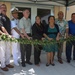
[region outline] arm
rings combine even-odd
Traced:
[[[4,34],[0,29],[0,35]]]
[[[49,38],[44,32],[43,36],[49,40],[52,40],[52,38]]]
[[[67,28],[66,31],[66,38],[70,37],[69,36],[69,28]]]
[[[9,35],[7,31],[3,25],[3,22],[1,18],[0,20],[0,27],[3,32],[4,33],[8,35]]]
[[[12,28],[23,38],[24,38],[24,36],[17,28],[17,27]]]
[[[66,23],[66,38],[70,37],[69,36],[69,25],[67,21]]]
[[[29,39],[30,39],[30,38],[25,31],[24,27],[23,29],[22,27],[21,30],[26,38]]]
[[[56,38],[57,42],[59,39],[60,33],[58,33]]]
[[[1,28],[3,32],[4,33],[8,35],[9,35],[6,29],[2,26],[1,27]]]

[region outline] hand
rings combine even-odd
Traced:
[[[31,40],[32,38],[33,37],[28,37],[28,40]]]
[[[48,38],[48,40],[53,40],[53,38]]]
[[[11,35],[7,35],[7,37],[12,38],[13,38]]]
[[[71,37],[67,35],[66,38],[67,38]]]
[[[41,40],[44,40],[46,38],[41,38]]]
[[[59,41],[59,37],[56,37],[56,40]]]

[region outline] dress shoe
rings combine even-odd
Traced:
[[[70,63],[70,60],[67,60],[68,63]]]
[[[62,60],[58,60],[59,63],[63,64],[63,61]]]
[[[35,64],[36,66],[40,66],[40,64]]]
[[[50,64],[53,66],[55,66],[55,64],[53,63]]]
[[[4,71],[8,71],[8,68],[6,67],[2,68],[0,68]]]
[[[22,63],[22,67],[26,67],[25,63]]]
[[[48,63],[46,64],[47,68],[50,64]]]
[[[9,68],[14,68],[14,66],[9,64],[5,66]]]
[[[72,59],[75,60],[75,58]]]
[[[32,65],[32,64],[29,60],[29,62],[26,61],[27,64]]]

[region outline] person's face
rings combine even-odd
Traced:
[[[16,12],[17,13],[13,13],[12,16],[16,19],[18,19],[18,13]]]
[[[6,15],[7,9],[7,7],[5,6],[1,6],[2,14]]]
[[[72,22],[75,23],[75,15],[72,15],[71,18]]]
[[[40,24],[41,20],[39,17],[36,17],[36,23],[39,24]]]
[[[58,14],[58,18],[61,19],[63,19],[64,15],[63,12],[59,12]]]
[[[55,23],[55,21],[53,17],[50,17],[49,19],[49,23]]]
[[[27,18],[28,18],[30,14],[29,10],[25,10],[23,13],[24,17]]]

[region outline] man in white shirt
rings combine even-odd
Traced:
[[[28,18],[30,14],[29,10],[27,9],[26,8],[23,12],[23,18],[21,18],[19,23],[19,27],[21,31],[24,35],[26,38],[30,40],[31,32],[31,22],[29,18]],[[22,62],[22,66],[25,67],[25,52],[26,54],[26,63],[29,63],[27,64],[32,65],[31,61],[30,63],[31,50],[31,45],[29,44],[23,44],[25,45],[21,44],[21,56]]]
[[[20,31],[19,30],[19,26],[18,13],[18,8],[12,8],[11,11],[12,17],[13,17],[11,21],[11,33],[14,38],[19,38],[21,36],[23,38],[24,38]],[[18,60],[19,62],[20,59],[20,55],[21,57],[20,52],[20,44],[18,43],[13,42],[12,45],[12,53],[14,61],[14,64],[18,66],[19,66]]]

